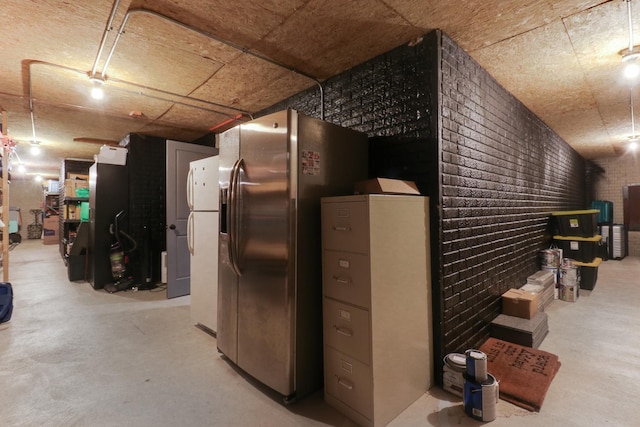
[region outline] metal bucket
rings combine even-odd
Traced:
[[[558,268],[560,265],[561,254],[560,256],[560,250],[551,248],[552,249],[546,249],[539,251],[539,258],[541,269],[545,269],[547,267]]]
[[[564,263],[560,269],[559,280],[559,284],[562,286],[568,286],[579,285],[580,282],[579,267],[568,263]]]
[[[487,379],[487,358],[486,354],[478,350],[470,349],[465,352],[466,360],[466,371],[467,375],[475,381],[479,383]]]
[[[465,413],[471,417],[480,421],[488,422],[495,420],[497,413],[497,405],[499,397],[499,385],[494,375],[488,374],[487,379],[479,383],[466,376],[463,394],[463,402]]]

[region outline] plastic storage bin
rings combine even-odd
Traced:
[[[613,223],[613,202],[609,201],[600,200],[596,200],[591,202],[591,208],[599,211],[597,218],[597,223],[600,225],[607,225]]]
[[[597,222],[599,211],[595,209],[588,210],[566,211],[557,212],[553,212],[552,215],[555,219],[558,232],[559,235],[564,236],[591,237],[597,234]]]
[[[574,265],[580,266],[580,288],[587,290],[593,290],[596,284],[598,268],[602,261],[602,258],[597,257],[590,263],[578,262],[574,262]]]
[[[598,248],[601,237],[599,234],[592,237],[564,236],[557,235],[553,237],[557,246],[563,250],[563,258],[569,258],[579,262],[584,262],[588,263],[593,262],[598,254]]]

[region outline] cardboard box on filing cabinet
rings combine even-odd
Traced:
[[[396,179],[382,178],[377,178],[368,180],[356,182],[354,188],[356,194],[400,194],[421,195],[415,183],[411,181],[405,181]]]

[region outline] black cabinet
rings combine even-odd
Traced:
[[[157,137],[135,134],[130,134],[119,143],[127,148],[127,166],[129,170],[129,206],[127,214],[128,226],[126,230],[137,244],[137,250],[131,253],[129,266],[134,282],[144,287],[161,282],[161,254],[166,248],[166,139]]]
[[[115,237],[111,232],[111,226],[114,222],[116,215],[121,211],[127,211],[129,198],[128,175],[128,168],[124,166],[101,163],[94,163],[89,169],[89,201],[90,205],[89,218],[88,272],[89,281],[94,289],[102,289],[105,284],[113,282],[109,255],[111,246],[115,241]],[[126,229],[126,223],[119,223]]]

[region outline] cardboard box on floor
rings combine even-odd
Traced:
[[[355,194],[400,194],[421,195],[415,183],[411,181],[407,181],[395,179],[383,178],[377,178],[368,180],[356,182],[354,185]]]
[[[55,244],[59,243],[59,218],[56,214],[48,217],[44,218],[43,225],[43,244]]]
[[[502,314],[528,319],[532,319],[538,312],[539,300],[539,295],[519,289],[510,289],[502,295]]]

